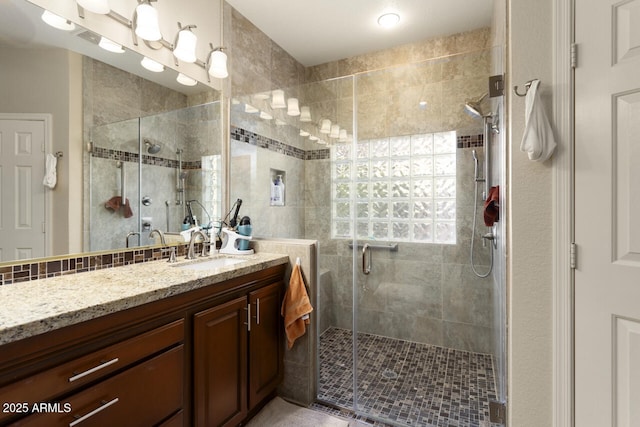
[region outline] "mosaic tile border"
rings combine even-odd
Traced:
[[[302,160],[325,160],[330,159],[330,149],[306,150],[306,151],[271,138],[266,137],[239,127],[231,126],[231,130],[230,135],[232,140],[242,142]],[[479,135],[471,135],[457,136],[457,149],[476,147],[483,147],[483,134]]]
[[[137,153],[130,152],[95,146],[93,146],[91,153],[92,157],[113,160],[138,163],[140,159],[140,155]],[[169,159],[161,157],[146,155],[142,155],[142,164],[172,168],[177,169],[179,165],[178,159]],[[192,170],[202,168],[201,161],[182,161],[182,168]]]
[[[465,148],[480,147],[484,147],[484,136],[481,134],[477,135],[457,136],[457,148],[460,149]]]
[[[188,248],[188,244],[167,247],[137,248],[87,255],[70,255],[47,259],[41,259],[23,263],[17,261],[0,267],[0,286],[54,277],[128,265],[166,259],[170,256],[172,247],[176,247],[176,256],[185,256]],[[195,246],[202,245],[198,242]],[[197,252],[202,249],[196,248]]]

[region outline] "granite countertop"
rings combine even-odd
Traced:
[[[187,260],[179,259],[177,263],[170,264],[163,260],[149,262],[14,284],[0,287],[0,299],[2,306],[0,313],[0,344],[8,343],[154,301],[255,272],[288,262],[288,256],[280,254],[257,253],[250,255],[233,256],[227,255],[211,255],[210,259],[217,257],[236,258],[246,261],[234,265],[211,269],[194,270],[180,267],[184,265],[204,262],[208,259]]]

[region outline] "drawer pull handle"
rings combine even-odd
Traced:
[[[119,398],[115,398],[109,402],[103,401],[105,400],[101,401],[102,405],[90,412],[80,417],[76,416],[78,418],[73,421],[69,424],[69,427],[73,427],[81,423],[91,417],[106,409],[119,401]]]
[[[256,322],[258,326],[260,323],[260,299],[258,298],[256,298]]]
[[[70,383],[82,378],[95,372],[105,368],[118,362],[120,358],[115,358],[111,360],[103,363],[99,365],[89,369],[81,373],[75,375],[69,378],[68,380]]]
[[[249,333],[251,330],[251,303],[247,304],[247,308],[244,309],[247,310],[247,322],[243,324],[247,325],[247,329]]]

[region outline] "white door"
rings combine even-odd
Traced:
[[[640,426],[640,0],[576,0],[576,41],[578,45],[578,65],[576,69],[576,190],[576,239],[578,254],[578,264],[575,276],[575,391],[576,427]]]
[[[0,262],[45,256],[45,236],[44,232],[45,214],[44,160],[45,122],[38,120],[24,120],[0,119]]]

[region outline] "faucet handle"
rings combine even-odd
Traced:
[[[176,249],[177,248],[173,247],[171,248],[170,249],[170,254],[169,258],[167,262],[169,263],[173,263],[177,262],[176,253]]]
[[[210,243],[208,240],[204,240],[202,243],[201,257],[208,257],[209,255],[208,251],[209,249]]]

